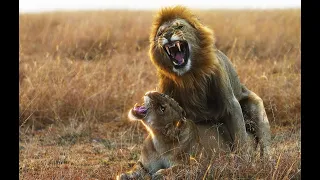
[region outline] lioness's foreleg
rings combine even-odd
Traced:
[[[117,178],[117,180],[128,180],[132,179],[139,180],[151,179],[151,176],[143,166],[143,165],[139,160],[130,171],[125,173],[120,174]]]
[[[166,169],[162,169],[158,170],[155,174],[152,175],[152,180],[164,179],[165,177],[169,175],[178,174],[181,170],[185,169],[185,165],[181,164],[176,164],[178,165],[171,166],[171,167]]]
[[[270,150],[271,135],[269,122],[266,113],[263,102],[263,100],[257,95],[253,92],[248,90],[247,96],[240,101],[241,107],[242,107],[245,118],[246,123],[249,125],[248,131],[251,131],[254,135],[256,137],[257,141],[260,145],[260,155],[263,156],[264,154],[268,155]]]

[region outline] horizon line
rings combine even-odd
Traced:
[[[69,12],[90,11],[100,11],[117,10],[138,11],[152,11],[157,10],[166,6],[161,6],[157,8],[156,7],[142,8],[119,7],[91,8],[54,8],[34,9],[20,9],[19,7],[19,14],[27,14],[32,13],[30,14],[38,13],[42,13],[63,12]],[[270,7],[196,7],[191,9],[198,10],[276,10],[295,9],[301,9],[301,6],[285,6],[279,7],[274,6]]]

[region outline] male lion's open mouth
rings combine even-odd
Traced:
[[[164,47],[165,51],[170,58],[175,68],[181,68],[185,66],[188,60],[189,56],[189,52],[188,43],[185,41],[181,41],[177,40],[170,43],[165,44]]]
[[[132,114],[139,119],[141,119],[145,117],[147,113],[148,108],[146,108],[146,107],[142,105],[138,105],[136,104],[132,109]]]

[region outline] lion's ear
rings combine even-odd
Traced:
[[[201,24],[202,24],[202,20],[198,17],[195,17],[197,21]]]
[[[185,110],[181,110],[183,111],[181,112],[183,117],[186,117],[186,113]]]
[[[193,22],[190,22],[190,25],[194,28],[198,30],[200,30],[198,29],[204,26],[201,20],[197,17],[193,17]]]

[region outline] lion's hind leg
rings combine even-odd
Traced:
[[[246,122],[247,130],[252,133],[255,137],[256,141],[260,146],[260,156],[265,156],[263,155],[269,156],[270,151],[271,135],[269,122],[266,113],[264,106],[263,101],[260,97],[253,92],[244,88],[246,96],[240,100],[240,105],[241,105],[244,116],[244,118]]]

